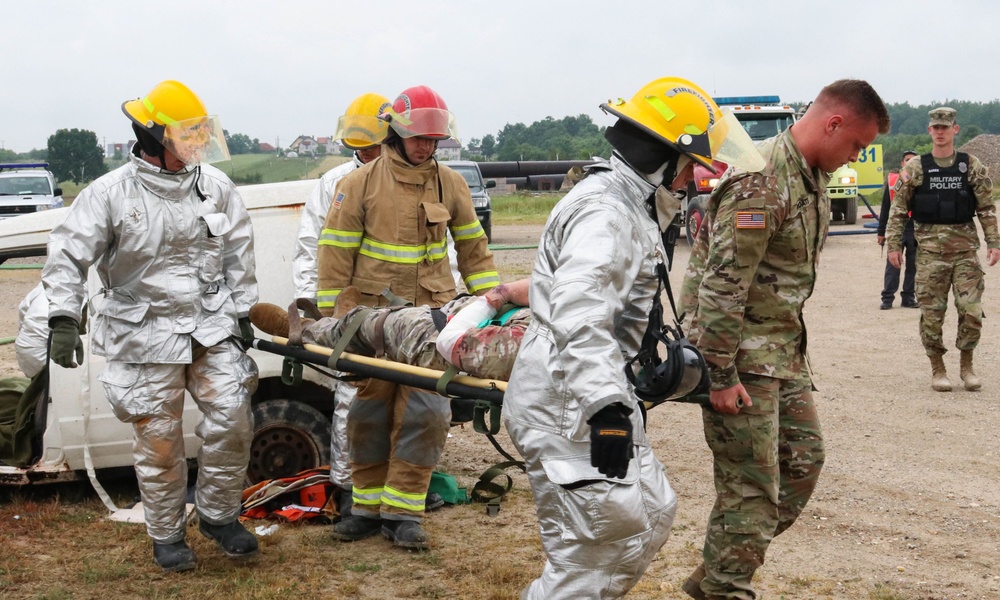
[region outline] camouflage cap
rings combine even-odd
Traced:
[[[940,125],[949,126],[955,125],[956,119],[956,110],[949,107],[938,107],[928,112],[930,119],[930,126]]]

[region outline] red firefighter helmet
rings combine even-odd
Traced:
[[[439,94],[427,86],[415,86],[402,91],[389,108],[381,116],[401,138],[418,137],[425,137],[439,140],[458,137],[454,117]]]

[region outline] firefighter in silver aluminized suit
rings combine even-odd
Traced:
[[[669,213],[668,206],[677,202],[672,190],[686,189],[695,161],[709,167],[725,141],[748,157],[761,157],[735,119],[723,115],[707,93],[684,79],[662,77],[644,86],[631,100],[602,103],[601,108],[619,119],[605,134],[615,151],[610,160],[590,167],[586,176],[554,209],[543,232],[531,280],[530,299],[535,318],[525,334],[505,397],[504,412],[508,434],[525,461],[536,506],[547,561],[541,575],[522,592],[521,599],[620,598],[635,585],[668,536],[675,512],[675,496],[643,430],[638,401],[625,376],[625,362],[638,353],[657,286],[656,263],[665,261],[660,229],[653,215]]]
[[[122,109],[132,121],[137,140],[127,164],[94,181],[74,201],[65,221],[52,230],[42,279],[49,304],[52,361],[66,368],[83,359],[79,333],[89,268],[93,265],[105,289],[92,304],[91,335],[93,353],[108,358],[105,370],[99,376],[117,418],[134,426],[133,456],[155,563],[165,571],[181,571],[195,568],[197,559],[185,542],[187,469],[181,422],[186,389],[204,416],[196,431],[202,442],[195,495],[200,530],[233,559],[257,554],[257,540],[237,521],[253,430],[250,399],[257,386],[257,369],[240,344],[252,335],[247,312],[257,299],[252,227],[244,204],[229,177],[206,163],[229,158],[221,127],[193,92],[177,81],[163,81],[142,99],[125,102]]]

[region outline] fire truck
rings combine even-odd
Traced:
[[[856,224],[859,187],[864,190],[877,189],[882,186],[882,154],[880,145],[871,145],[859,156],[857,161],[842,166],[832,176],[826,191],[831,202],[832,220],[842,220],[847,224]],[[800,115],[793,107],[787,104],[782,104],[778,96],[714,97],[717,105],[731,110],[753,140],[759,142],[779,134],[792,125]],[[687,239],[691,244],[702,223],[709,195],[728,166],[716,160],[713,164],[717,174],[699,165],[695,166],[694,179],[688,188],[685,224]],[[859,171],[863,171],[867,178],[865,182],[859,182]]]

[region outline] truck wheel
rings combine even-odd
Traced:
[[[246,479],[251,483],[294,475],[303,470],[329,464],[331,434],[330,429],[330,419],[311,406],[294,400],[274,399],[257,403],[252,409],[255,424]]]
[[[845,200],[844,221],[847,224],[855,224],[857,220],[858,197],[855,197]]]
[[[685,220],[686,228],[686,238],[689,246],[693,246],[694,242],[703,223],[704,217],[704,197],[698,196],[689,201],[688,213]]]

